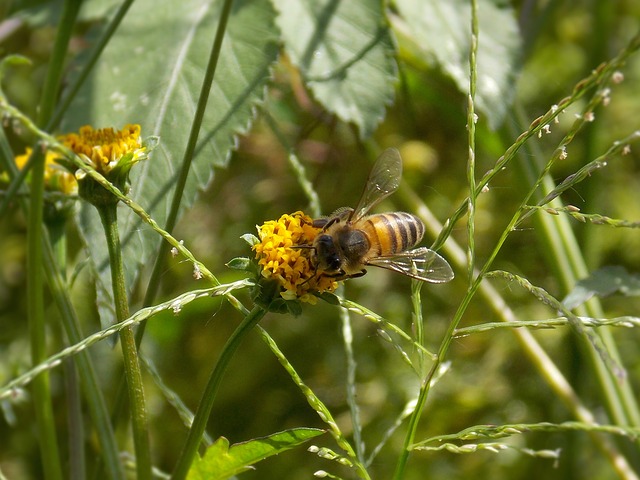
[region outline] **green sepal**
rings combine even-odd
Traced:
[[[252,247],[259,243],[261,243],[260,242],[259,238],[252,234],[248,233],[246,233],[239,238],[243,239],[248,245]]]
[[[252,272],[256,272],[256,268],[254,263],[247,257],[236,257],[226,263],[226,266],[232,269]]]
[[[330,292],[324,292],[320,293],[316,292],[313,294],[318,298],[332,305],[340,305],[340,302],[338,297],[334,294]]]

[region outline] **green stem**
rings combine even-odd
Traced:
[[[169,213],[164,228],[166,232],[171,233],[175,227],[180,209],[184,191],[191,167],[209,97],[214,76],[219,59],[227,23],[231,10],[233,0],[226,0],[223,6],[216,34],[205,73],[190,133],[173,196]],[[148,306],[152,305],[160,285],[161,278],[165,271],[165,265],[171,245],[166,242],[161,242],[154,266],[148,284],[142,306]],[[116,424],[125,407],[124,386],[121,382],[116,395],[112,417]],[[144,334],[146,323],[142,323],[136,332],[135,343],[139,348]]]
[[[210,92],[220,55],[227,24],[231,11],[233,0],[225,0],[218,23],[216,34],[203,80],[194,117],[173,196],[170,209],[164,229],[171,234],[176,224],[184,191],[190,171],[198,139],[208,102]],[[144,301],[145,306],[151,305],[159,287],[161,277],[165,271],[165,263],[170,248],[169,244],[162,241],[151,276]],[[138,336],[138,342],[141,341],[143,329],[141,329]]]
[[[73,359],[66,359],[63,366],[64,372],[66,400],[68,416],[67,420],[68,430],[69,465],[69,477],[78,480],[84,479],[86,470],[85,457],[84,431],[81,396],[78,379],[78,372]],[[56,265],[63,279],[66,277],[65,270],[67,262],[66,237],[66,224],[67,216],[62,212],[53,212],[54,217],[45,220]],[[65,340],[61,338],[59,343],[63,344]]]
[[[99,386],[91,358],[87,351],[82,351],[77,356],[76,363],[80,376],[87,404],[100,445],[102,456],[107,466],[108,479],[119,480],[124,478],[114,434],[109,420],[105,401]],[[47,230],[41,225],[44,252],[43,266],[49,288],[59,311],[69,342],[75,344],[79,343],[83,337],[80,328],[80,324],[70,298],[67,286],[60,273],[48,236]],[[12,156],[4,130],[0,128],[0,164],[13,180],[18,176],[17,168],[14,162],[9,160]],[[23,198],[19,198],[19,203],[26,216],[29,209]],[[23,184],[21,191],[26,191]]]
[[[126,14],[134,0],[125,0],[121,5],[106,29],[100,38],[96,43],[88,59],[84,62],[83,67],[80,73],[75,79],[72,85],[67,89],[64,97],[56,109],[54,114],[47,124],[47,130],[51,131],[57,127],[69,106],[88,77],[107,44]],[[75,3],[82,3],[77,1]]]
[[[47,71],[47,76],[43,87],[38,116],[38,125],[42,126],[46,125],[51,117],[58,98],[58,96],[64,64],[67,53],[69,41],[73,32],[75,22],[80,6],[82,2],[77,0],[65,0],[57,34]]]
[[[175,480],[181,480],[185,478],[195,457],[207,424],[217,392],[230,360],[247,333],[255,327],[265,314],[266,310],[256,305],[247,315],[225,344],[203,393],[202,398],[186,441],[171,478]]]
[[[34,166],[31,173],[31,199],[29,211],[28,254],[28,301],[29,324],[32,362],[36,365],[46,358],[46,351],[44,309],[43,241],[42,230],[43,221],[44,181],[45,157],[37,147],[34,151]],[[48,479],[62,479],[62,469],[59,455],[49,380],[49,375],[44,375],[36,379],[33,384],[36,414],[44,473]],[[39,107],[39,125],[45,124],[50,116],[56,101],[67,47],[81,2],[74,0],[67,0],[64,4],[62,15],[47,72]]]
[[[132,413],[132,426],[136,459],[137,479],[142,480],[151,480],[151,462],[147,420],[141,371],[132,327],[127,327],[120,331],[120,337],[124,363],[127,386]],[[120,322],[128,318],[129,314],[120,241],[117,224],[117,202],[104,205],[97,206],[105,232],[109,253],[114,297],[117,321]]]
[[[31,199],[29,213],[27,273],[27,288],[29,329],[31,349],[31,359],[34,366],[39,364],[47,357],[46,348],[43,289],[44,285],[42,264],[43,256],[42,242],[44,175],[44,156],[39,147],[33,150],[33,165],[31,179]],[[50,388],[49,375],[45,374],[35,379],[33,383],[34,406],[44,474],[47,479],[58,480],[63,479],[58,447]]]
[[[478,37],[479,36],[478,25],[477,0],[471,0],[471,46],[469,56],[470,71],[467,113],[468,149],[467,178],[469,186],[467,235],[468,243],[467,251],[468,261],[468,281],[470,286],[473,281],[473,276],[475,269],[475,212],[477,195],[476,194],[476,171],[475,152],[476,116],[474,105],[476,89],[477,75],[477,59]]]
[[[404,477],[404,473],[415,438],[420,418],[429,393],[431,382],[444,360],[455,330],[478,287],[482,278],[482,273],[474,279],[475,267],[475,213],[476,199],[480,191],[477,188],[475,168],[475,134],[476,116],[474,106],[477,78],[477,54],[479,34],[477,0],[471,0],[471,46],[469,56],[470,75],[469,80],[469,90],[467,98],[468,161],[467,166],[467,179],[469,186],[469,195],[467,203],[468,220],[467,229],[468,246],[467,250],[468,278],[469,285],[467,294],[464,298],[450,326],[446,336],[441,344],[437,359],[433,364],[428,374],[421,385],[416,406],[411,416],[402,452],[398,461],[394,475],[394,479],[400,479]]]
[[[536,225],[535,230],[545,244],[547,254],[551,259],[549,263],[565,293],[569,292],[580,278],[585,278],[588,274],[585,260],[568,218],[562,216],[534,215],[534,221]],[[586,350],[594,367],[610,413],[616,424],[623,426],[631,425],[636,426],[640,425],[640,410],[634,393],[629,382],[620,382],[615,373],[610,371],[596,351],[588,346]],[[608,328],[602,328],[594,333],[600,337],[612,358],[622,366],[617,346]],[[577,310],[577,314],[594,318],[603,318],[601,303],[596,297]],[[527,156],[526,161],[516,162],[520,174],[516,177],[529,182],[536,176],[535,167]],[[556,186],[550,175],[546,174],[543,179],[540,193],[534,198],[538,200],[553,190]],[[557,198],[547,205],[557,209],[563,206],[561,199]],[[530,148],[534,150],[532,159],[543,157],[534,143]],[[519,111],[515,122],[521,122],[522,115]]]

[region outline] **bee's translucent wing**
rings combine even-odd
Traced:
[[[444,283],[450,281],[454,278],[454,274],[448,262],[436,252],[425,247],[421,247],[412,250],[392,255],[376,257],[368,260],[366,264],[391,270],[418,280],[433,283]]]
[[[360,199],[348,220],[355,221],[364,216],[372,207],[398,189],[401,180],[402,170],[402,162],[399,151],[394,148],[388,148],[377,159],[370,173]]]

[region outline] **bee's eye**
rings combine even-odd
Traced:
[[[325,263],[326,267],[325,268],[331,271],[338,271],[341,267],[341,261],[335,245],[334,240],[330,235],[320,235],[316,241],[317,257],[321,259],[321,261]]]

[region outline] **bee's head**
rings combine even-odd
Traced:
[[[342,260],[338,249],[332,236],[327,234],[319,234],[314,241],[314,249],[313,262],[316,268],[324,271],[328,273],[338,273],[341,269]]]

